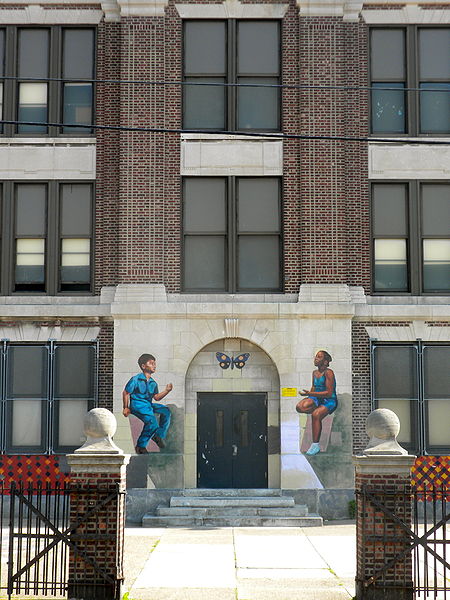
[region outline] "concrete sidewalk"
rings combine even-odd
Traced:
[[[355,526],[353,522],[335,522],[323,527],[297,528],[146,529],[140,528],[127,528],[125,538],[125,590],[133,600],[342,600],[354,597],[355,557]]]

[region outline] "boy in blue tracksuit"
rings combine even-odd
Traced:
[[[135,450],[137,454],[148,454],[146,447],[151,438],[161,448],[165,447],[164,441],[170,424],[171,416],[169,407],[153,402],[162,400],[173,388],[171,383],[167,384],[163,392],[159,392],[157,383],[152,377],[156,370],[156,358],[150,354],[142,354],[137,361],[142,372],[132,377],[125,386],[122,396],[123,400],[123,416],[128,417],[131,413],[145,423],[136,444]],[[160,417],[158,424],[157,413]]]

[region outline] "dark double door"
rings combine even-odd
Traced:
[[[199,488],[267,488],[267,395],[263,393],[199,393],[197,403],[197,483]]]

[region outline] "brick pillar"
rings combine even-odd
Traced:
[[[413,586],[412,555],[410,548],[411,538],[397,519],[409,529],[412,524],[411,470],[416,457],[407,454],[406,450],[399,446],[396,440],[400,427],[397,416],[387,409],[378,409],[369,415],[366,426],[370,441],[363,455],[353,457],[355,468],[355,488],[357,499],[356,527],[357,537],[356,600],[413,600],[414,596]]]
[[[71,527],[70,538],[75,547],[69,547],[68,597],[72,600],[120,600],[123,577],[123,552],[125,513],[126,467],[130,458],[111,441],[116,428],[116,418],[105,408],[96,408],[88,413],[85,422],[86,443],[67,458],[71,471],[70,520]]]

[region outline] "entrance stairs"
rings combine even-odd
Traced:
[[[321,516],[314,514],[308,514],[308,509],[306,505],[296,505],[293,497],[281,495],[281,490],[273,489],[186,489],[171,497],[169,506],[158,506],[155,515],[149,514],[144,515],[142,522],[143,527],[270,527],[297,527],[320,526],[324,524]]]

